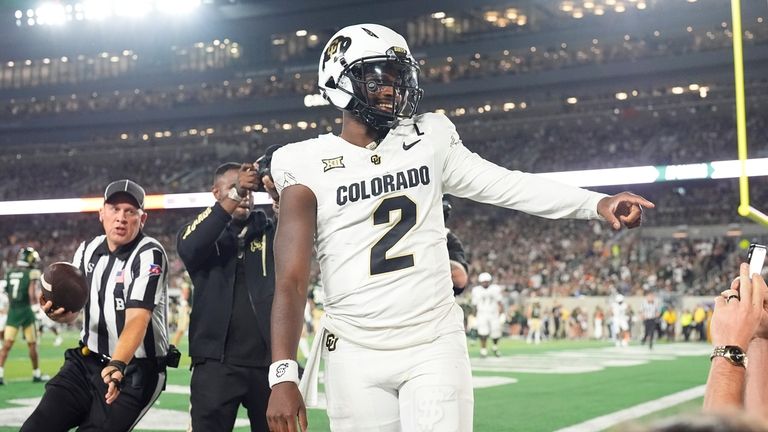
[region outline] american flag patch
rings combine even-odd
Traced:
[[[124,277],[123,270],[119,270],[116,274],[115,282],[118,283],[124,283]]]
[[[154,264],[150,264],[149,271],[149,275],[161,275],[162,273],[162,268],[160,265]]]

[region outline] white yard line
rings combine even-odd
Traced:
[[[609,414],[592,419],[581,423],[557,430],[556,432],[582,432],[601,431],[626,421],[633,420],[658,411],[695,399],[704,395],[706,386],[702,385],[676,393]]]

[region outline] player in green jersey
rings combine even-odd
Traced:
[[[37,266],[40,260],[39,253],[30,247],[20,249],[16,266],[10,268],[5,275],[6,289],[9,300],[9,308],[2,349],[0,353],[0,385],[4,384],[4,366],[8,355],[15,341],[17,334],[21,331],[28,345],[30,357],[33,369],[33,382],[47,382],[48,376],[40,373],[37,349],[37,334],[35,322],[35,315],[31,307],[32,301],[37,302],[36,286],[41,274]]]

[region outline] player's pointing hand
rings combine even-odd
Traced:
[[[642,213],[643,207],[651,208],[655,208],[655,204],[640,196],[629,192],[622,192],[615,195],[605,197],[600,200],[597,207],[597,212],[610,223],[614,230],[620,230],[622,225],[630,229],[640,226],[642,222]]]

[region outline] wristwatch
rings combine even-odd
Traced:
[[[236,187],[232,187],[229,191],[227,195],[227,198],[239,202],[241,202],[244,197],[240,196],[238,192]]]
[[[748,360],[746,354],[740,347],[736,346],[727,345],[725,346],[716,346],[711,356],[710,357],[710,361],[716,357],[723,357],[728,360],[731,364],[745,368],[747,367]]]

